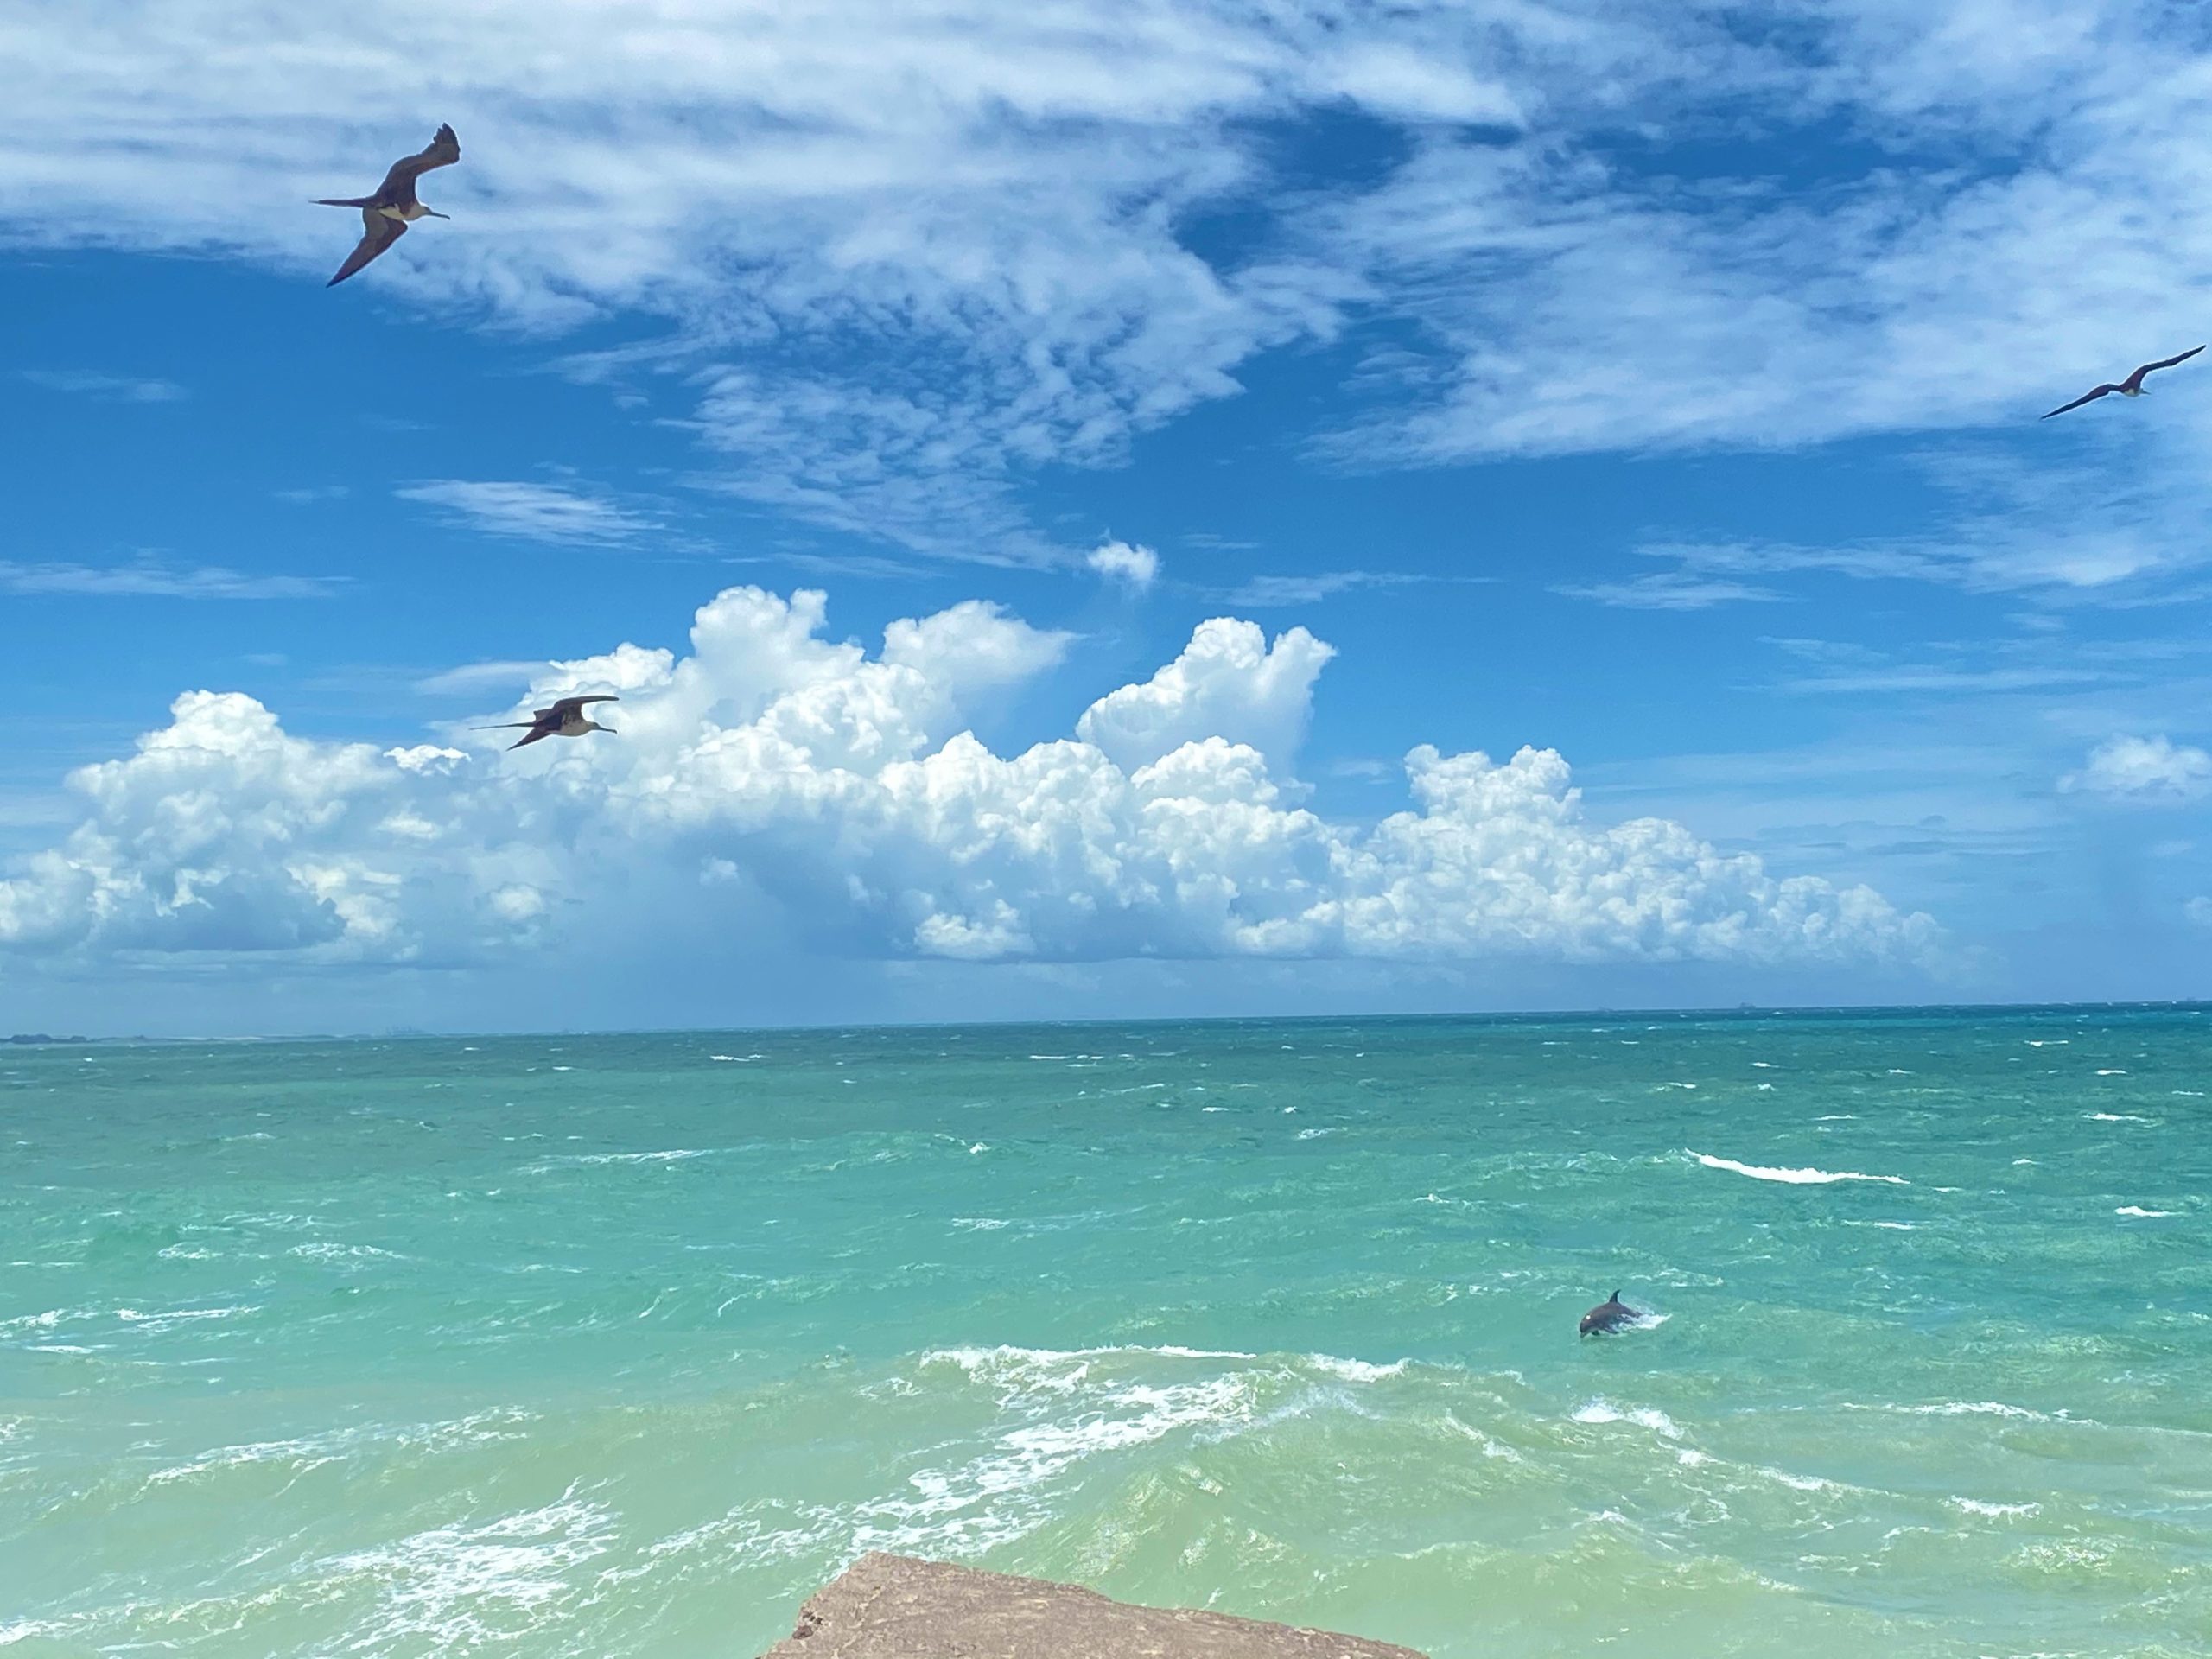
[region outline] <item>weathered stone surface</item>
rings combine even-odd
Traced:
[[[1088,1589],[893,1555],[872,1553],[804,1604],[792,1634],[761,1659],[1423,1659],[1408,1649],[1371,1641],[1202,1611],[1148,1608],[1116,1602]]]

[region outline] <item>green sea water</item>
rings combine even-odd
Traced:
[[[749,1656],[789,1630],[798,1600],[865,1549],[892,1548],[1399,1641],[1443,1659],[2202,1655],[2212,1642],[2212,1020],[2201,1011],[2101,1009],[1775,1016],[1187,1024],[0,1050],[0,1654]],[[1651,1317],[1617,1338],[1579,1339],[1577,1316],[1616,1287]]]

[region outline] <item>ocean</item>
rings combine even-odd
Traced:
[[[2200,1009],[2091,1009],[1062,1026],[0,1049],[0,1655],[750,1656],[789,1630],[798,1601],[865,1549],[895,1549],[1401,1642],[1442,1659],[2202,1655],[2212,1638],[2212,1016]],[[1617,1337],[1579,1338],[1577,1318],[1617,1287],[1649,1317]]]

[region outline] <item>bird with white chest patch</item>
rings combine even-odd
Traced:
[[[594,731],[613,733],[613,728],[598,725],[582,712],[587,704],[620,700],[610,693],[559,698],[551,705],[534,710],[531,721],[507,722],[475,728],[484,730],[527,728],[524,736],[508,747],[510,750],[531,744],[550,736],[579,737]]]
[[[416,196],[416,181],[423,172],[457,162],[461,158],[460,144],[452,126],[443,124],[425,149],[393,163],[376,193],[367,197],[350,199],[318,199],[316,204],[360,208],[364,225],[363,237],[327,286],[333,286],[353,276],[392,245],[411,223],[425,216],[449,218],[424,206]]]

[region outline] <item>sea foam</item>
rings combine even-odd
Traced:
[[[1792,1168],[1755,1166],[1694,1151],[1689,1154],[1704,1166],[1731,1172],[1756,1179],[1794,1185],[1824,1185],[1851,1181],[1904,1185],[1910,1183],[1900,1176],[1850,1172],[1829,1172],[1813,1167]]]

